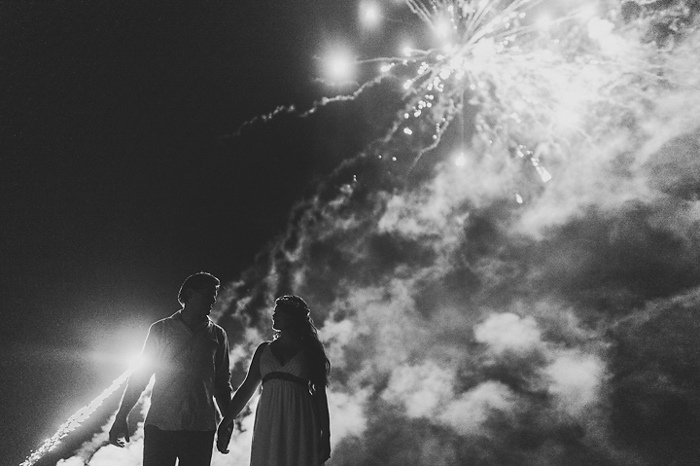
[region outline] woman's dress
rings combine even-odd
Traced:
[[[251,454],[251,466],[318,466],[318,445],[320,432],[314,411],[314,405],[308,388],[309,372],[309,359],[306,350],[302,350],[284,364],[281,364],[272,352],[269,343],[263,350],[260,361],[260,373],[263,380],[263,386],[256,412]]]

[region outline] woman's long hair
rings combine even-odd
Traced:
[[[288,311],[293,318],[295,332],[299,333],[304,347],[310,350],[309,353],[311,361],[310,381],[312,394],[318,389],[327,387],[331,365],[326,353],[323,345],[318,336],[318,331],[314,325],[310,315],[310,309],[306,302],[300,297],[293,295],[286,295],[275,299],[275,306],[280,308],[281,310]],[[278,338],[281,332],[275,330],[274,339]]]

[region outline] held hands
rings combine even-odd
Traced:
[[[216,443],[218,451],[223,454],[227,454],[229,452],[228,447],[232,434],[234,426],[233,422],[226,422],[225,418],[219,425],[217,433],[217,439]]]
[[[125,441],[129,443],[130,439],[126,417],[117,416],[109,432],[109,443],[118,447],[123,448],[125,445],[125,443],[119,439],[124,436]]]

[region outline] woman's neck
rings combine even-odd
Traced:
[[[300,342],[304,340],[303,335],[293,329],[288,329],[286,330],[280,331],[279,335],[277,340],[281,340],[282,343],[296,343]]]

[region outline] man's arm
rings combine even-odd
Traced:
[[[231,374],[230,369],[230,363],[229,354],[230,350],[228,337],[225,331],[223,331],[222,338],[222,342],[217,351],[215,365],[215,400],[223,417],[226,413],[231,400],[232,388],[230,381]]]
[[[120,440],[123,437],[128,443],[130,440],[127,421],[128,414],[137,402],[141,394],[147,385],[153,372],[143,372],[136,372],[130,377],[125,390],[114,422],[109,432],[109,439],[110,443],[123,448],[125,443]]]
[[[114,422],[109,433],[109,442],[117,446],[123,447],[125,443],[120,440],[123,437],[128,443],[130,439],[128,430],[127,419],[129,413],[137,402],[141,394],[148,384],[155,370],[154,362],[154,358],[157,342],[155,324],[149,328],[148,334],[141,356],[141,365],[135,369],[129,378]]]

